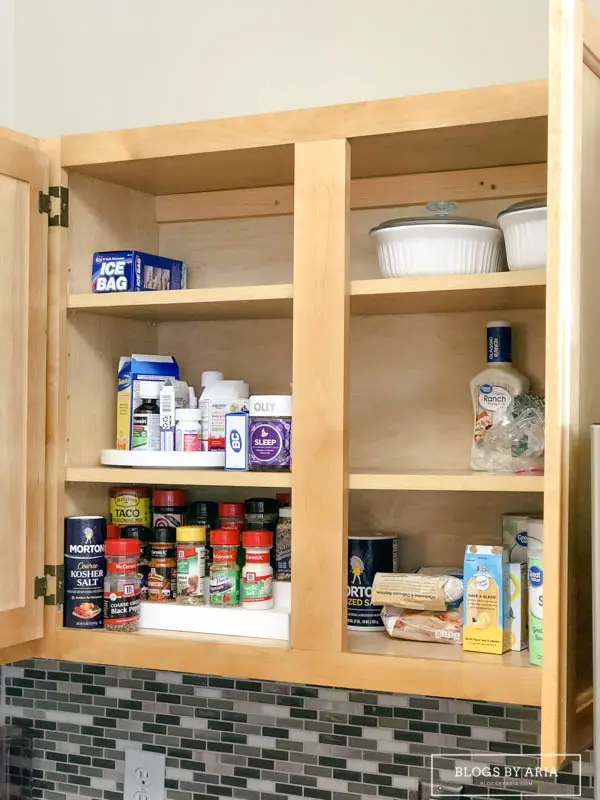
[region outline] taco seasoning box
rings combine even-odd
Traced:
[[[140,543],[137,539],[121,539],[108,540],[105,545],[106,561],[106,575],[104,581],[104,596],[103,600],[104,622],[104,628],[109,631],[132,632],[137,630],[139,621],[140,609],[140,580],[138,570]]]
[[[151,491],[148,487],[128,486],[121,486],[110,489],[110,521],[117,525],[141,525],[147,527],[151,526]]]
[[[148,580],[148,600],[155,602],[166,602],[175,600],[177,584],[176,549],[176,528],[161,526],[153,529],[150,536],[150,556]]]
[[[239,606],[240,594],[240,570],[237,562],[240,537],[239,532],[234,529],[218,529],[211,532],[211,541],[213,552],[213,560],[210,570],[209,596],[211,606]]]
[[[105,559],[106,519],[100,516],[74,516],[65,518],[64,529],[65,592],[64,615],[64,626],[76,628],[101,628],[103,624],[102,612]]]
[[[292,395],[255,395],[250,398],[249,425],[249,469],[253,471],[290,471],[291,465]]]
[[[269,530],[244,531],[242,540],[246,556],[246,561],[241,574],[241,599],[243,608],[255,610],[267,610],[273,608],[273,570],[270,563],[270,553],[273,542],[273,533]]]
[[[375,575],[379,572],[393,573],[397,571],[398,552],[396,536],[391,536],[372,534],[373,535],[349,536],[348,552],[347,629],[367,631],[383,629],[384,625],[381,616],[382,607],[371,605],[372,587]]]
[[[206,528],[202,526],[181,526],[176,529],[177,551],[177,603],[183,605],[202,605],[204,601],[204,582],[206,562],[205,546],[206,540]]]
[[[154,528],[163,527],[177,527],[184,524],[186,511],[186,494],[185,490],[177,489],[171,490],[154,490],[152,497],[152,525]]]

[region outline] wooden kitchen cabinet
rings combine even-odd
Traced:
[[[600,417],[598,225],[600,206],[600,26],[578,0],[552,0],[550,80],[250,117],[37,140],[7,132],[0,133],[0,205],[3,209],[0,263],[7,292],[2,303],[5,337],[0,353],[7,390],[2,433],[4,509],[0,642],[3,662],[33,656],[537,705],[542,706],[542,751],[549,754],[576,752],[591,741],[591,663],[589,425]],[[107,513],[109,487],[120,482],[183,486],[218,499],[292,486],[294,507],[292,623],[290,644],[149,631],[121,635],[65,629],[56,600],[62,560],[62,518],[67,514]],[[545,526],[544,666],[530,667],[527,650],[498,657],[463,652],[461,648],[389,640],[384,634],[348,633],[345,624],[347,530],[399,530],[403,565],[460,561],[466,542],[500,541],[500,515],[507,511],[542,512]],[[100,467],[99,452],[114,442],[115,373],[118,357],[127,352],[173,352],[188,380],[198,385],[201,370],[215,365],[246,380],[261,393],[284,393],[294,386],[294,470],[292,474],[128,470]],[[377,222],[433,199],[460,200],[463,212],[492,217],[512,200],[548,192],[549,244],[547,270],[481,275],[381,280],[368,230]],[[483,333],[490,314],[512,320],[517,330],[517,365],[545,390],[547,405],[546,473],[542,478],[470,472],[468,380],[483,364]],[[188,263],[188,289],[181,292],[110,295],[90,294],[91,256],[95,250],[135,248],[180,257]],[[451,387],[438,415],[430,387]],[[37,211],[40,192],[52,225]],[[47,366],[43,354],[47,314]]]

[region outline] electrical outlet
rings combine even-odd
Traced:
[[[165,755],[141,750],[127,749],[125,753],[125,775],[124,800],[164,800],[165,794]]]

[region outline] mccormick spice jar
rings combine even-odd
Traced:
[[[153,519],[152,524],[154,528],[163,527],[177,527],[184,524],[186,511],[186,494],[185,490],[177,489],[172,490],[154,490],[152,497],[152,513]]]
[[[177,583],[176,550],[176,527],[155,527],[150,536],[150,556],[148,580],[148,600],[155,602],[163,602],[174,601],[176,597]]]
[[[106,557],[106,575],[104,581],[104,600],[103,604],[104,618],[104,626],[106,630],[126,632],[137,631],[140,613],[140,581],[138,571],[138,564],[140,549],[140,542],[136,539],[112,539],[106,541],[105,547]]]
[[[292,395],[255,395],[250,398],[249,423],[249,469],[253,471],[290,471],[291,465]]]
[[[268,530],[254,530],[250,531],[244,531],[242,540],[246,555],[246,562],[242,570],[241,579],[241,598],[243,607],[255,610],[267,610],[273,608],[273,570],[270,564],[270,553],[273,542],[273,532]]]
[[[104,553],[106,534],[106,519],[100,516],[74,516],[65,518],[64,531],[65,594],[64,613],[64,626],[75,628],[101,628],[103,623],[102,611],[103,584],[105,568],[105,558]]]
[[[213,560],[210,570],[210,584],[209,593],[210,605],[217,606],[238,606],[240,601],[240,569],[237,563],[240,536],[238,531],[234,529],[218,530],[211,532],[211,539],[213,550]]]
[[[279,517],[276,530],[275,543],[275,579],[281,581],[291,581],[291,544],[292,522],[292,508],[284,507],[279,510]]]
[[[252,498],[245,501],[245,517],[244,530],[270,530],[275,535],[278,519],[279,504],[274,498]],[[273,548],[271,551],[271,566],[275,569],[275,552]]]
[[[202,526],[181,526],[176,529],[177,551],[177,603],[183,605],[200,605],[204,603],[204,582],[206,562],[205,546],[206,538],[206,528]]]
[[[241,534],[244,528],[244,503],[218,503],[219,516],[218,525],[221,530],[235,530],[238,534],[238,547],[241,540]],[[244,564],[243,549],[240,548],[238,552],[238,563],[240,570]]]
[[[141,600],[147,600],[147,584],[149,569],[149,562],[150,556],[149,547],[150,529],[142,526],[134,525],[128,525],[120,528],[121,538],[126,539],[131,539],[139,541],[140,545],[138,563],[138,573],[140,580]]]
[[[207,532],[206,541],[206,573],[208,573],[212,559],[210,541],[210,534],[211,530],[218,527],[218,503],[210,501],[197,501],[190,504],[188,514],[188,520],[190,525],[200,525],[205,527]]]
[[[148,487],[127,486],[112,488],[110,492],[110,511],[111,523],[119,525],[140,525],[148,527],[151,525],[151,491]]]

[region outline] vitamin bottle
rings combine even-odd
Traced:
[[[139,381],[140,404],[135,409],[133,413],[132,440],[132,449],[139,450],[160,451],[160,411],[158,402],[160,394],[161,383],[157,381]]]
[[[200,452],[202,448],[201,435],[201,425],[200,420],[202,412],[198,409],[177,409],[175,413],[176,419],[176,428],[175,432],[176,450],[180,452]]]
[[[514,396],[528,392],[530,385],[529,380],[512,366],[511,351],[511,325],[505,321],[492,321],[487,323],[487,367],[473,378],[470,385],[474,415],[474,424],[471,454],[471,468],[478,470],[492,470],[493,466],[484,448],[484,442],[487,431],[494,426],[511,419]]]
[[[204,583],[206,559],[205,549],[206,537],[206,528],[202,526],[181,526],[176,529],[177,551],[177,603],[181,605],[200,605],[204,603]]]
[[[210,570],[209,597],[211,606],[238,606],[240,601],[240,571],[237,562],[239,543],[240,539],[238,531],[234,529],[221,529],[211,531],[211,542],[213,554],[213,560]]]
[[[266,530],[244,531],[242,540],[246,555],[246,562],[242,570],[241,581],[241,592],[242,606],[249,609],[260,610],[267,610],[273,608],[273,570],[270,564],[270,553],[273,543],[273,532]]]
[[[140,549],[140,542],[136,539],[110,539],[105,542],[106,572],[104,583],[103,609],[105,630],[112,631],[131,632],[137,630],[139,621],[140,607],[140,580],[138,572],[138,564]]]

